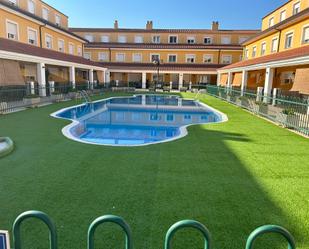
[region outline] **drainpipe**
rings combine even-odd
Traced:
[[[219,49],[218,56],[218,64],[220,64],[221,50],[222,49]]]
[[[280,52],[281,39],[281,35],[282,31],[281,29],[276,28],[277,31],[279,31],[278,45],[277,52]]]
[[[112,62],[111,59],[112,54],[111,49],[110,47],[109,50],[109,62]]]
[[[42,40],[42,28],[47,26],[46,25],[45,23],[44,25],[40,25],[39,27],[40,39],[40,47],[43,48],[43,46],[42,43],[43,45]]]

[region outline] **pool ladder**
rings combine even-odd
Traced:
[[[90,97],[88,93],[84,90],[83,90],[79,92],[82,97],[84,100],[86,104],[91,103],[92,102]]]

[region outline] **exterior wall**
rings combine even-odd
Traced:
[[[254,58],[262,56],[261,55],[261,49],[262,43],[266,42],[266,51],[265,55],[267,55],[272,54],[271,49],[272,39],[280,36],[280,44],[278,52],[289,50],[285,48],[285,42],[286,34],[292,32],[294,33],[293,38],[292,47],[288,49],[298,48],[299,47],[308,45],[308,43],[303,43],[302,39],[303,37],[303,33],[304,27],[309,26],[309,19],[306,20],[302,21],[290,26],[286,28],[281,31],[277,31],[271,35],[268,36],[250,44],[245,47],[245,50],[249,50],[248,59],[253,59],[252,55],[253,47],[257,46],[257,50],[256,57]]]
[[[300,11],[302,11],[309,7],[309,1],[305,0],[293,0],[289,1],[284,5],[280,7],[276,10],[263,18],[262,23],[262,31],[268,29],[269,27],[269,22],[271,18],[274,18],[274,25],[280,23],[280,16],[282,11],[286,11],[286,18],[293,16],[293,7],[296,3],[300,2]]]
[[[137,35],[143,37],[143,43],[152,43],[152,37],[155,35],[160,37],[160,43],[165,44],[169,43],[169,36],[174,35],[178,36],[178,44],[188,44],[187,39],[189,37],[195,37],[195,44],[204,44],[204,37],[211,37],[213,41],[212,44],[222,44],[221,39],[222,38],[227,36],[231,38],[231,44],[240,44],[240,38],[249,38],[256,33],[254,32],[249,33],[238,31],[240,32],[230,31],[217,31],[215,32],[210,30],[209,32],[205,31],[204,33],[180,33],[176,31],[171,33],[154,31],[153,32],[149,31],[123,32],[117,32],[117,29],[112,31],[102,32],[78,32],[80,31],[73,32],[82,37],[86,37],[88,35],[92,35],[94,38],[94,42],[101,42],[101,36],[105,35],[109,36],[109,42],[118,43],[118,36],[122,35],[127,37],[127,43],[135,43],[135,36]]]
[[[6,24],[7,20],[17,23],[18,27],[18,42],[28,43],[28,28],[36,30],[37,34],[37,44],[34,46],[40,46],[40,23],[30,20],[18,15],[14,14],[0,8],[0,37],[7,38],[6,28]],[[71,42],[74,46],[74,55],[78,55],[78,50],[76,49],[80,46],[82,50],[83,43],[77,39],[74,38],[62,32],[58,32],[47,27],[41,27],[42,35],[42,47],[46,49],[45,42],[45,34],[52,35],[53,39],[53,45],[52,49],[58,51],[58,39],[64,40],[65,46],[65,53],[69,53],[69,45]]]
[[[213,64],[222,64],[222,57],[225,55],[230,55],[232,58],[232,63],[240,61],[242,56],[242,50],[236,51],[231,51],[233,50],[227,51],[220,51],[220,61],[219,58],[219,51],[213,50],[141,50],[136,49],[134,50],[128,49],[124,50],[118,49],[111,49],[111,51],[107,49],[92,49],[86,48],[85,52],[91,54],[91,60],[99,61],[99,52],[107,53],[108,57],[106,61],[111,62],[116,62],[116,53],[125,54],[125,63],[133,63],[133,54],[137,53],[142,55],[142,63],[151,63],[151,54],[160,54],[160,58],[164,63],[168,63],[168,55],[177,55],[177,59],[176,63],[186,63],[186,55],[195,55],[195,63],[202,64],[204,63],[204,55],[213,55]]]
[[[43,8],[44,8],[48,9],[49,13],[49,17],[48,21],[53,23],[56,24],[56,15],[59,15],[60,17],[60,26],[67,29],[68,27],[68,17],[59,11],[52,7],[46,3],[40,0],[33,0],[35,4],[35,15],[41,18],[43,18],[42,12]],[[21,9],[26,11],[30,11],[28,9],[28,0],[18,0],[17,2],[17,6]],[[8,0],[5,1],[9,2]]]

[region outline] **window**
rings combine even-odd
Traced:
[[[142,62],[142,54],[138,53],[134,53],[133,56],[133,62],[137,62],[138,63]]]
[[[253,46],[252,55],[253,58],[256,57],[257,49],[256,45],[254,48]]]
[[[118,42],[121,43],[126,43],[127,41],[127,40],[126,36],[121,35],[119,36],[118,37]]]
[[[246,49],[245,52],[245,59],[248,59],[249,57],[249,49]]]
[[[57,14],[55,16],[55,22],[57,26],[61,26],[61,16]]]
[[[286,10],[282,11],[281,10],[280,17],[280,21],[284,21],[286,18]]]
[[[195,37],[187,37],[187,43],[190,44],[195,44]]]
[[[52,36],[48,35],[46,35],[45,40],[45,44],[46,48],[51,49],[52,49]]]
[[[135,43],[143,43],[143,36],[135,36]]]
[[[177,61],[177,55],[168,55],[168,62],[171,63],[176,63]]]
[[[35,14],[35,4],[33,0],[28,0],[28,10],[30,13]]]
[[[156,35],[152,37],[152,42],[155,43],[160,43],[160,36],[159,36]]]
[[[204,55],[203,57],[204,63],[213,63],[213,55]]]
[[[79,46],[77,50],[77,52],[78,56],[82,56],[82,48]]]
[[[305,44],[309,43],[309,26],[305,27],[303,29],[302,43]]]
[[[150,62],[159,61],[160,59],[160,55],[158,54],[151,54],[150,58]]]
[[[87,52],[84,52],[84,58],[90,60],[91,60],[91,53]]]
[[[36,30],[29,28],[28,29],[28,43],[33,45],[37,45],[37,30]]]
[[[289,71],[285,71],[287,72],[282,72],[280,75],[280,77],[281,85],[292,84],[294,83],[295,77],[295,72]]]
[[[17,5],[17,0],[9,0],[9,2],[13,5]]]
[[[223,55],[222,58],[222,64],[231,64],[232,62],[232,56],[230,55]]]
[[[287,35],[286,33],[285,44],[285,48],[287,49],[292,47],[293,43],[293,33],[288,33]]]
[[[274,17],[273,17],[269,19],[269,27],[275,26],[274,25]]]
[[[277,52],[278,50],[278,38],[274,38],[273,40],[272,38],[271,52]]]
[[[49,10],[47,8],[43,7],[42,10],[42,18],[46,20],[50,19],[49,18]]]
[[[123,53],[117,53],[116,56],[116,61],[119,62],[124,62],[125,60],[125,54]]]
[[[221,43],[224,44],[231,44],[231,37],[229,36],[225,36],[221,38]]]
[[[172,44],[177,44],[178,42],[178,37],[176,36],[171,35],[170,37],[169,35],[169,43]]]
[[[99,52],[98,57],[99,61],[107,61],[108,59],[108,53],[104,52]]]
[[[264,41],[261,46],[261,56],[265,55],[266,51],[266,44]]]
[[[204,37],[204,44],[212,44],[213,43],[212,38],[213,37]]]
[[[241,44],[247,40],[248,40],[248,37],[239,37],[239,44]]]
[[[300,2],[298,2],[294,4],[293,9],[293,15],[295,15],[299,13],[300,11]]]
[[[58,51],[63,52],[64,52],[64,40],[59,39],[58,42]]]
[[[70,43],[69,46],[69,54],[73,55],[74,53],[74,44]]]
[[[9,21],[8,20],[6,24],[7,32],[7,38],[10,39],[14,40],[18,40],[18,24],[14,22]]]
[[[94,40],[94,36],[89,34],[86,34],[85,37],[85,39],[89,41],[89,42],[93,42]]]
[[[110,42],[109,41],[109,36],[107,35],[102,35],[101,38],[101,42],[106,43]]]
[[[186,55],[186,63],[195,63],[195,55]]]

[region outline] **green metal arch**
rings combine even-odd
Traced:
[[[123,218],[117,216],[111,215],[106,215],[100,217],[93,221],[89,227],[88,231],[87,242],[87,248],[90,249],[94,249],[94,238],[95,232],[98,226],[105,223],[113,223],[118,225],[122,228],[125,233],[126,242],[125,243],[126,249],[133,249],[132,235],[131,230],[129,226]]]
[[[274,225],[266,225],[258,228],[253,231],[248,238],[246,245],[246,249],[253,249],[254,243],[257,238],[262,235],[266,233],[277,233],[282,235],[288,242],[288,249],[294,249],[296,248],[295,243],[293,236],[289,233],[289,231],[282,227]]]
[[[16,219],[13,225],[13,233],[14,249],[21,249],[21,224],[27,219],[32,218],[36,218],[44,222],[47,226],[49,230],[50,245],[50,249],[57,249],[57,235],[55,226],[51,219],[48,216],[48,215],[42,212],[38,211],[28,211],[19,215]]]
[[[197,221],[191,220],[182,220],[184,221],[180,221],[171,226],[169,230],[167,232],[165,239],[165,244],[164,248],[167,249],[171,249],[172,247],[172,240],[176,232],[181,229],[186,228],[193,228],[198,230],[202,233],[205,240],[204,248],[207,249],[211,249],[211,238],[210,233],[206,227],[201,223]]]

